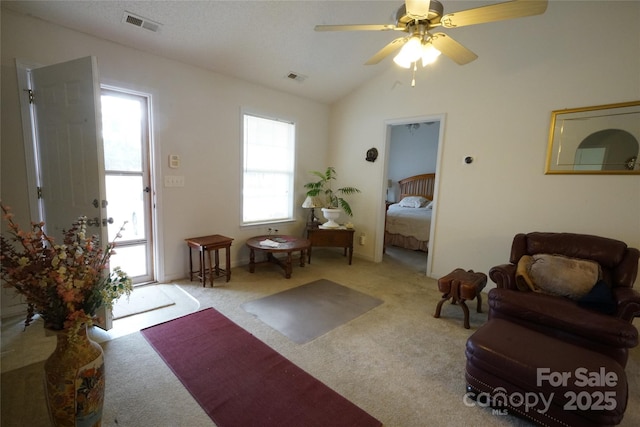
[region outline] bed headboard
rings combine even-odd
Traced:
[[[400,200],[407,196],[422,196],[430,200],[433,200],[434,187],[435,181],[435,173],[430,173],[426,174],[416,175],[398,181],[400,188]]]

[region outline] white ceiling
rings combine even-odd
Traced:
[[[327,103],[336,101],[376,75],[394,65],[389,57],[376,65],[363,65],[367,60],[386,44],[402,34],[394,31],[366,32],[314,32],[315,24],[379,24],[394,23],[395,12],[403,1],[356,0],[346,1],[203,1],[176,0],[172,1],[129,1],[95,0],[73,1],[3,1],[1,7],[26,14],[111,41],[276,89]],[[160,30],[156,33],[122,22],[125,11],[162,24]],[[488,2],[460,2],[444,0],[445,13],[482,5]],[[286,78],[290,71],[306,77],[302,82]]]

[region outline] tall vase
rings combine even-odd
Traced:
[[[77,335],[70,340],[68,331],[56,331],[57,339],[57,347],[45,363],[45,387],[48,408],[52,424],[57,427],[100,427],[101,423],[104,398],[105,382],[104,357],[102,347],[88,337],[86,326],[82,326]]]

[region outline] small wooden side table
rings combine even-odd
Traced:
[[[311,253],[313,247],[340,247],[344,248],[344,253],[346,257],[348,253],[348,261],[349,265],[352,265],[354,229],[340,228],[321,228],[307,227],[307,237],[311,244],[311,245],[308,251],[308,263],[311,264]]]
[[[230,249],[233,239],[231,238],[216,234],[207,236],[185,239],[189,248],[189,267],[190,281],[192,281],[194,274],[199,278],[204,287],[206,284],[206,278],[209,274],[210,283],[213,288],[214,278],[219,278],[226,274],[226,283],[230,280],[231,275],[230,258]],[[199,271],[193,271],[192,253],[192,249],[197,249],[199,252]],[[219,261],[219,249],[225,249],[226,255],[225,269],[220,268]],[[209,269],[206,271],[205,254],[208,256]],[[215,254],[215,263],[212,263],[211,254],[213,250]]]
[[[441,312],[441,307],[445,301],[451,300],[451,304],[459,303],[463,311],[464,317],[463,324],[466,329],[470,329],[469,318],[469,310],[465,303],[466,299],[470,301],[477,298],[477,312],[482,314],[482,301],[481,292],[484,288],[487,282],[487,277],[484,273],[476,272],[472,270],[466,271],[458,267],[450,273],[438,279],[438,287],[443,296],[437,305],[434,317],[439,319]]]

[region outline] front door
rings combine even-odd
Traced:
[[[102,241],[106,243],[106,228],[101,225],[106,206],[102,153],[100,100],[100,89],[97,76],[96,57],[87,57],[60,64],[35,69],[30,73],[34,100],[36,134],[40,171],[40,200],[43,216],[46,220],[46,232],[61,243],[62,229],[68,229],[73,221],[80,216],[86,216],[91,219],[92,231],[100,236]]]
[[[37,160],[39,172],[39,203],[47,233],[60,243],[63,232],[80,216],[88,216],[91,225],[88,231],[99,236],[103,245],[107,242],[106,208],[108,203],[106,199],[103,152],[101,132],[100,89],[96,57],[86,57],[68,62],[31,70],[31,89],[34,95],[33,107],[35,126]],[[111,313],[103,309],[98,315],[104,322],[98,326],[108,329],[112,326]]]

